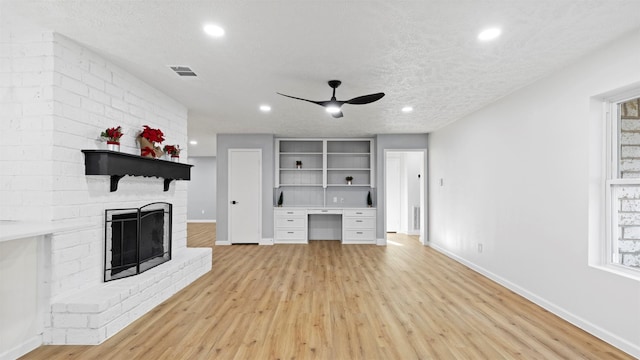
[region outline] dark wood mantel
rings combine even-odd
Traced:
[[[81,150],[85,155],[85,175],[109,175],[111,180],[110,191],[112,192],[117,190],[119,180],[126,175],[134,176],[153,177],[164,178],[164,191],[168,191],[171,181],[176,180],[190,180],[190,172],[192,165],[151,158],[109,150]]]

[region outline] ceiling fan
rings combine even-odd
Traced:
[[[333,94],[330,100],[326,101],[314,101],[296,97],[280,93],[276,94],[291,98],[305,101],[320,105],[326,108],[326,111],[330,113],[335,118],[340,118],[344,116],[341,110],[342,105],[345,104],[361,105],[374,102],[382,98],[385,94],[383,92],[356,97],[345,101],[336,100],[335,94],[336,90],[341,84],[341,80],[331,80],[327,83],[333,90]]]

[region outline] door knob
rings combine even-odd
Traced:
[[[239,202],[235,201],[231,201],[231,204],[236,204]]]

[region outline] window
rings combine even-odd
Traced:
[[[610,130],[607,169],[606,194],[607,208],[607,263],[623,267],[627,269],[640,271],[640,96],[617,102],[610,103],[609,116]]]

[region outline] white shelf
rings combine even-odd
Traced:
[[[320,168],[300,168],[302,169],[294,168],[280,168],[281,171],[321,171],[324,169]]]
[[[333,152],[331,153],[327,153],[327,155],[370,155],[370,153],[368,152],[355,152],[351,153],[347,152]]]
[[[321,187],[324,185],[320,184],[280,184],[280,186],[295,187]]]
[[[344,184],[327,184],[328,187],[369,187],[372,185],[368,184],[354,184],[350,185]]]
[[[329,168],[326,170],[331,171],[369,171],[372,169],[368,168]]]
[[[281,154],[279,155],[323,155],[323,153],[321,152],[289,152],[283,151],[279,153]]]

